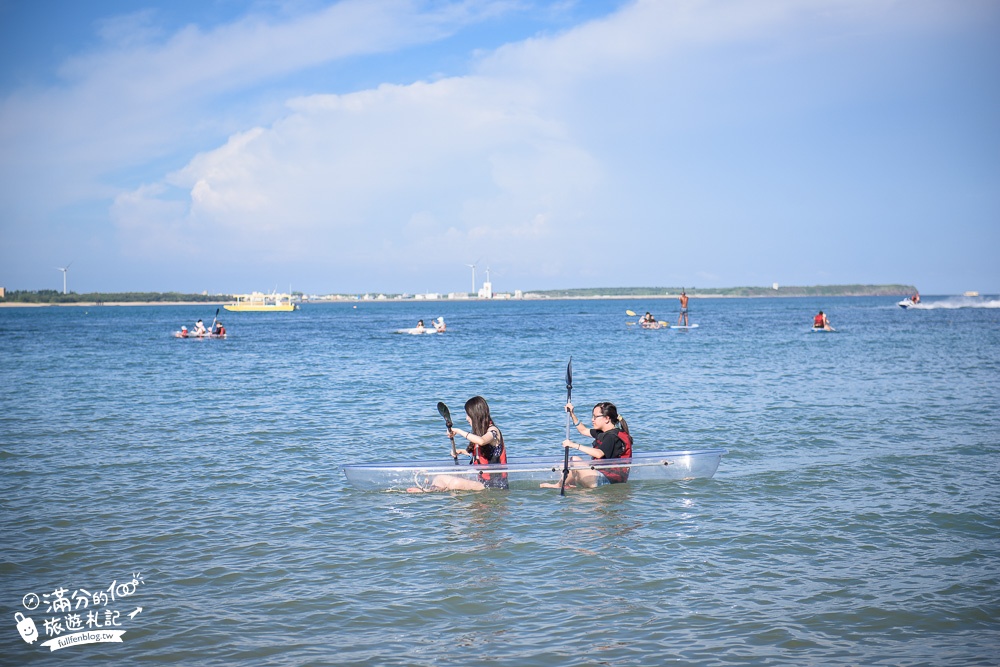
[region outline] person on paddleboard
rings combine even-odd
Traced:
[[[189,333],[187,328],[186,326],[182,326],[179,335],[179,337],[189,337]]]
[[[418,320],[417,326],[414,328],[414,332],[417,333],[423,333],[425,329],[424,321],[421,319],[422,320]]]
[[[465,431],[452,427],[447,434],[452,438],[456,437],[465,438],[469,445],[464,449],[458,448],[458,453],[471,456],[470,465],[507,464],[507,455],[502,433],[492,419],[487,401],[482,396],[474,396],[465,403],[466,420],[471,426],[471,431]],[[461,490],[508,489],[507,475],[503,473],[489,473],[479,472],[478,475],[436,475],[426,480],[421,480],[420,486],[406,489],[410,492]]]
[[[818,329],[822,329],[828,331],[833,331],[827,316],[821,309],[818,314],[814,317],[814,321],[813,328]]]
[[[225,337],[226,331],[221,321],[217,321],[214,331],[212,333],[216,336],[221,337]]]
[[[202,320],[200,318],[196,323],[193,331],[194,335],[198,336],[202,336],[208,333]]]
[[[688,311],[688,302],[689,298],[682,287],[682,293],[679,299],[681,308],[678,320],[678,325],[689,326]]]
[[[440,333],[446,331],[446,326],[443,317],[439,317],[433,323],[435,330]]]
[[[592,411],[593,428],[587,429],[576,416],[572,402],[567,402],[566,409],[579,433],[595,438],[590,446],[578,444],[569,439],[564,440],[562,444],[564,448],[576,449],[590,456],[592,460],[603,460],[619,458],[632,458],[632,439],[629,433],[627,423],[618,413],[615,405],[609,402],[602,402],[595,405]],[[629,468],[598,469],[571,469],[564,485],[568,487],[577,486],[592,488],[609,484],[626,482],[628,478]],[[541,483],[540,488],[560,488],[560,483]],[[582,461],[581,457],[573,456],[572,461]]]

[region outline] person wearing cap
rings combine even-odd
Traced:
[[[188,330],[186,326],[182,326],[181,330],[178,335],[178,337],[189,337],[189,335]]]
[[[446,331],[446,326],[443,317],[439,317],[436,321],[433,322],[435,330],[440,333]]]

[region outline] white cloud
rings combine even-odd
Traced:
[[[538,116],[525,101],[538,94],[530,88],[467,77],[401,86],[384,85],[375,90],[342,96],[320,95],[290,101],[291,113],[268,129],[258,128],[232,137],[226,145],[199,156],[166,181],[189,196],[190,206],[184,217],[199,224],[178,226],[175,221],[158,221],[160,228],[192,230],[191,244],[225,234],[227,245],[244,253],[271,254],[269,239],[293,246],[310,261],[340,257],[344,245],[355,249],[341,262],[365,264],[374,260],[416,265],[484,244],[498,254],[531,253],[524,243],[550,245],[564,243],[559,234],[584,214],[580,209],[602,176],[592,157],[572,142],[559,123]],[[145,217],[142,195],[131,193],[128,208],[119,208],[121,225]],[[148,205],[158,210],[164,189],[148,189]]]

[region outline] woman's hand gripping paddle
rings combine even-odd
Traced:
[[[564,463],[563,474],[560,489],[560,495],[565,496],[565,486],[569,471],[569,448],[564,446]],[[567,403],[571,403],[572,381],[572,358],[570,358],[567,368],[566,374],[567,396]],[[566,420],[566,439],[569,439],[571,417],[568,408],[566,410],[567,415]]]
[[[439,413],[444,419],[449,432],[449,438],[451,442],[451,453],[456,466],[458,464],[458,456],[454,436],[450,435],[453,424],[448,407],[442,402],[438,402],[437,407]]]

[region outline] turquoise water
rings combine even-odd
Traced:
[[[3,534],[0,603],[9,625],[0,635],[1,664],[414,665],[1000,665],[1000,311],[995,300],[925,299],[926,309],[902,311],[891,298],[693,300],[694,331],[643,331],[627,325],[626,308],[676,320],[676,301],[653,300],[308,305],[292,314],[225,313],[229,340],[175,340],[170,332],[215,314],[206,306],[0,309],[0,335],[5,345],[0,381],[0,492]],[[485,395],[513,454],[557,453],[565,431],[565,367],[572,354],[577,405],[612,399],[630,423],[637,449],[727,447],[714,479],[572,492],[534,491],[410,495],[354,491],[338,468],[343,462],[444,458],[450,449],[435,403],[443,399],[458,417],[465,398]],[[53,652],[41,642],[99,629],[125,630],[120,642],[71,645]],[[391,332],[441,315],[449,325],[445,335],[409,336]],[[828,312],[836,334],[811,334],[808,324],[819,307]],[[32,618],[41,637],[31,645],[21,640],[14,613]]]

